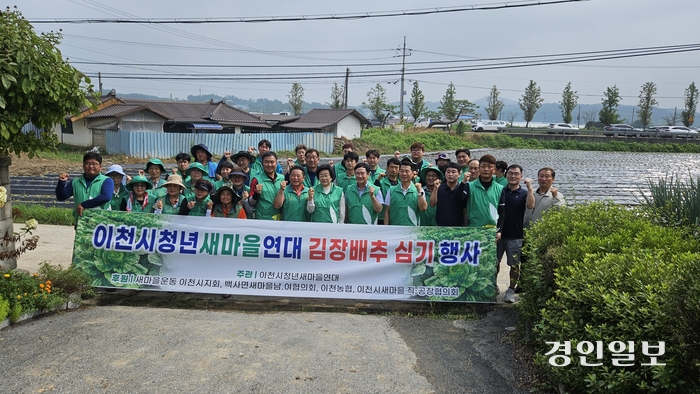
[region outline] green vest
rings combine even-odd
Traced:
[[[494,181],[504,187],[506,187],[508,182],[507,183],[507,179],[505,176],[503,177],[494,176]]]
[[[425,195],[426,200],[428,203],[428,208],[424,211],[419,211],[420,221],[420,226],[437,226],[436,221],[436,212],[437,206],[431,207],[429,202],[430,200],[431,192],[427,188],[423,188]],[[435,192],[437,193],[437,188],[435,188]]]
[[[387,175],[379,181],[380,183],[380,187],[382,195],[386,198],[390,188],[393,187],[390,182]],[[383,223],[384,214],[382,209],[382,211],[379,215],[378,220],[382,222]],[[399,183],[400,185],[400,180]]]
[[[174,206],[170,204],[170,200],[169,196],[164,196],[157,199],[156,202],[159,200],[163,201],[163,206],[161,214],[165,214],[176,215],[179,213],[180,207],[186,197],[181,194],[179,196],[178,203]]]
[[[378,176],[383,173],[386,173],[386,171],[380,167],[377,167],[376,171],[373,174],[370,170],[369,176],[368,183],[373,185],[375,182]]]
[[[242,206],[238,204],[233,204],[227,216],[224,213],[221,204],[215,204],[212,211],[212,217],[231,218],[238,218]]]
[[[309,176],[307,167],[304,167],[304,170],[305,176],[303,184],[305,188],[310,188],[315,186],[319,183],[318,176],[314,177],[314,181],[312,184],[311,180],[310,176]]]
[[[282,220],[286,221],[307,222],[309,215],[307,209],[308,194],[309,188],[305,186],[299,196],[297,194],[289,184],[284,191],[284,203],[282,209]]]
[[[488,190],[485,190],[479,179],[468,183],[470,190],[469,199],[467,205],[467,211],[469,219],[469,227],[475,227],[494,226],[497,224],[498,216],[497,210],[503,187],[499,184],[493,181]]]
[[[203,217],[206,216],[207,204],[211,199],[209,195],[207,195],[204,199],[203,201],[199,202],[195,199],[191,200],[196,202],[195,203],[193,207],[190,211],[188,215],[191,216],[199,216]]]
[[[77,206],[86,201],[94,198],[100,195],[102,186],[105,180],[109,178],[105,175],[99,173],[96,178],[91,182],[88,188],[84,175],[72,181],[71,184],[73,192],[74,203],[73,214],[77,223]],[[110,209],[110,202],[108,202],[96,208],[101,209]]]
[[[319,184],[313,188],[315,189],[314,198],[315,210],[310,216],[310,222],[331,223],[339,223],[340,215],[339,209],[340,201],[343,195],[343,189],[342,189],[332,183],[328,194],[323,193],[323,186]]]
[[[418,192],[413,183],[411,183],[405,196],[401,187],[401,182],[397,185],[391,187],[388,192],[391,194],[389,205],[390,221],[390,225],[416,226],[420,226],[420,218],[418,206]]]
[[[111,210],[116,211],[120,211],[121,207],[122,200],[128,197],[129,193],[126,189],[124,185],[120,185],[119,191],[115,194],[114,193],[110,202]]]
[[[265,174],[263,166],[259,156],[250,164],[249,169],[250,167],[250,174],[249,172],[250,179],[252,179],[258,176],[263,175]]]
[[[131,206],[131,213],[153,213],[153,208],[157,199],[158,198],[149,192],[146,193],[148,197],[148,203],[144,206],[139,202],[134,199],[134,200]],[[127,200],[131,197],[130,196],[126,196]],[[127,201],[128,205],[129,201]]]
[[[354,175],[352,177],[348,177],[347,173],[348,172],[344,171],[343,172],[336,174],[336,182],[337,186],[344,190],[351,186],[351,185],[356,184],[356,179]]]
[[[361,197],[356,184],[346,188],[345,200],[347,211],[347,215],[346,222],[354,224],[377,224],[379,214],[374,211],[369,190],[370,184],[366,185],[366,188]],[[380,189],[375,186],[375,194],[380,193]]]
[[[276,176],[274,181],[265,174],[259,175],[254,178],[258,183],[263,185],[263,189],[255,206],[254,210],[256,219],[267,220],[280,220],[280,210],[273,207],[273,203],[284,177],[275,173]]]

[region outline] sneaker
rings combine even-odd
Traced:
[[[515,294],[514,289],[510,288],[508,288],[505,294],[505,296],[504,301],[507,303],[514,303],[515,301]]]
[[[514,292],[515,294],[519,294],[524,292],[524,289],[520,286],[519,285],[515,288]]]

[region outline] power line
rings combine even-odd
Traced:
[[[589,0],[522,0],[505,3],[489,3],[480,5],[439,7],[393,11],[386,11],[351,13],[328,14],[285,16],[239,17],[191,18],[118,18],[114,19],[104,18],[41,18],[29,20],[32,24],[120,24],[202,24],[225,23],[257,23],[280,22],[315,21],[330,20],[358,20],[362,19],[425,15],[490,10],[539,6],[588,1]]]

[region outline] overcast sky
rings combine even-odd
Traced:
[[[371,87],[380,82],[385,87],[390,101],[399,101],[399,74],[401,58],[396,56],[405,36],[412,55],[406,58],[406,69],[463,65],[459,63],[411,64],[417,62],[433,62],[564,53],[700,43],[700,30],[694,21],[700,11],[700,0],[593,0],[588,1],[519,8],[352,20],[255,23],[151,25],[135,24],[35,24],[36,31],[63,30],[62,54],[73,62],[167,64],[171,67],[121,66],[73,63],[75,67],[88,74],[107,73],[143,74],[153,70],[159,73],[280,74],[295,76],[313,71],[339,75],[332,79],[305,79],[263,82],[134,80],[103,78],[104,88],[115,88],[118,93],[140,93],[177,98],[210,93],[248,98],[286,99],[292,83],[299,82],[305,88],[305,101],[328,102],[333,81],[342,84],[346,67],[350,67],[349,105],[360,105]],[[458,98],[474,101],[487,95],[492,85],[497,85],[502,97],[517,101],[531,78],[539,85],[547,102],[558,102],[567,81],[580,93],[579,103],[599,103],[607,86],[617,85],[623,98],[622,104],[637,105],[640,86],[649,80],[657,84],[659,106],[664,108],[683,107],[683,92],[693,80],[700,84],[700,52],[680,53],[562,65],[411,75],[406,80],[417,80],[428,101],[439,101],[451,80],[456,85]],[[455,0],[313,1],[246,1],[122,0],[118,1],[88,0],[55,1],[22,0],[14,2],[29,20],[44,18],[188,18],[289,16],[412,10],[430,7],[448,7],[505,3],[490,1],[461,3]],[[285,66],[278,68],[195,68],[175,65]],[[352,72],[393,70],[394,76],[354,77]],[[333,65],[328,67],[288,67],[294,65]],[[406,81],[407,102],[412,86]]]

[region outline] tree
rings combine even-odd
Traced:
[[[588,130],[589,128],[590,130],[591,123],[592,123],[597,119],[598,115],[598,111],[595,109],[590,109],[586,111],[585,111],[582,116]]]
[[[92,88],[89,78],[71,66],[63,57],[57,46],[62,38],[61,33],[50,32],[37,35],[31,25],[16,8],[11,11],[9,7],[0,13],[0,155],[28,153],[31,158],[38,149],[52,149],[58,142],[57,137],[52,132],[45,132],[37,139],[34,133],[25,134],[20,129],[30,121],[37,127],[50,131],[57,122],[65,123],[65,115],[78,113],[83,108],[92,105],[87,98]]]
[[[604,93],[604,97],[602,100],[602,107],[598,114],[599,118],[599,121],[605,125],[619,123],[621,120],[620,116],[617,110],[618,105],[622,99],[619,94],[619,90],[615,85],[612,87],[608,87]]]
[[[408,108],[411,115],[415,121],[424,113],[426,109],[425,104],[425,98],[423,93],[419,87],[419,84],[416,80],[413,85],[411,96],[408,104]]]
[[[344,91],[344,87],[335,83],[334,84],[331,91],[331,102],[327,103],[331,108],[336,109],[340,109],[343,107]]]
[[[696,112],[699,96],[699,92],[694,83],[693,81],[685,91],[685,109],[681,113],[681,120],[686,127],[690,127],[694,122],[694,116]]]
[[[544,100],[541,96],[541,88],[537,86],[536,82],[531,79],[523,95],[519,100],[519,105],[523,113],[523,117],[526,122],[526,127],[529,127],[529,122],[533,119],[535,114],[541,106]]]
[[[440,103],[440,105],[438,108],[443,115],[447,118],[450,119],[454,118],[457,113],[456,93],[456,89],[453,83],[451,81]]]
[[[562,119],[564,123],[571,123],[573,119],[572,112],[577,105],[579,96],[577,95],[577,91],[573,91],[571,87],[571,82],[568,82],[563,92],[562,97],[562,101],[559,102],[559,107],[561,111],[562,115]]]
[[[367,101],[362,103],[362,106],[370,110],[374,118],[379,120],[382,128],[383,128],[388,117],[395,112],[396,107],[387,102],[386,91],[379,82],[378,84],[367,93]]]
[[[294,83],[290,91],[287,96],[290,101],[288,103],[294,115],[298,115],[302,112],[304,89],[299,83]]]
[[[516,111],[511,111],[506,115],[506,119],[507,119],[510,125],[509,127],[513,127],[514,120],[515,120],[518,114],[518,112]]]
[[[487,98],[487,102],[488,106],[485,109],[486,113],[490,120],[494,120],[498,119],[500,113],[503,109],[505,104],[503,101],[498,99],[500,93],[497,89],[496,85],[494,85],[491,90],[489,97]]]
[[[639,105],[638,118],[644,130],[651,122],[652,111],[654,106],[658,105],[658,101],[654,97],[657,91],[655,83],[651,82],[647,82],[642,85],[639,96]]]
[[[677,124],[678,120],[678,115],[676,110],[674,108],[674,112],[672,116],[664,116],[663,119],[666,125],[669,126],[674,126]]]

